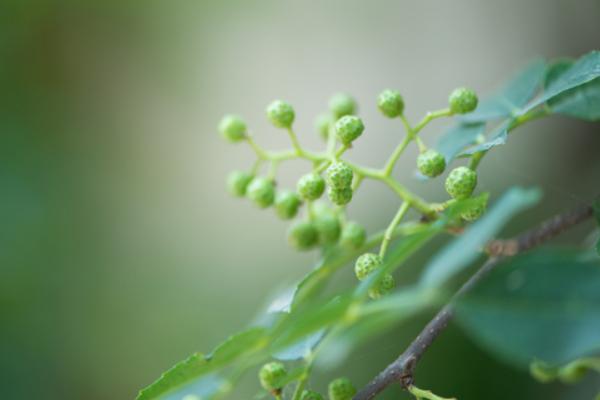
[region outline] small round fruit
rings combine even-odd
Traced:
[[[307,200],[315,200],[321,197],[325,189],[325,181],[319,174],[315,173],[310,173],[305,175],[300,178],[297,184],[297,190],[301,197]]]
[[[282,388],[281,381],[287,376],[287,372],[284,365],[279,362],[271,362],[262,366],[259,372],[259,378],[261,385],[265,390],[272,391],[278,390]]]
[[[274,126],[278,128],[282,128],[289,129],[292,125],[295,118],[295,114],[294,110],[290,104],[286,102],[280,100],[276,100],[268,106],[266,111],[269,119]]]
[[[341,226],[338,218],[334,214],[328,213],[324,213],[317,215],[313,222],[314,225],[318,233],[319,239],[320,244],[333,244],[337,242],[340,236],[341,232]]]
[[[432,149],[430,149],[420,154],[417,158],[417,166],[420,172],[424,175],[428,177],[435,177],[443,173],[445,169],[446,165],[445,159],[443,155]]]
[[[327,191],[328,197],[332,203],[339,206],[343,206],[347,204],[351,201],[353,196],[353,192],[351,188],[347,187],[343,189],[337,189],[330,186]]]
[[[296,216],[299,207],[301,203],[301,200],[297,193],[290,191],[282,191],[277,193],[275,199],[275,209],[278,216],[282,219],[287,220],[292,218]]]
[[[318,116],[315,122],[315,126],[320,136],[323,140],[327,140],[329,136],[329,132],[330,126],[332,121],[330,116],[326,114],[323,114]]]
[[[338,189],[343,189],[351,187],[353,178],[353,169],[343,162],[335,162],[327,168],[326,173],[326,180],[328,185],[333,188]]]
[[[219,131],[222,136],[226,139],[231,142],[238,142],[245,139],[247,132],[247,126],[245,122],[241,117],[234,115],[225,115],[222,119],[219,125]]]
[[[336,133],[338,138],[343,144],[348,146],[362,134],[364,130],[364,125],[362,121],[359,117],[351,115],[347,115],[338,120],[335,125]]]
[[[382,261],[380,256],[376,254],[372,253],[366,253],[360,256],[359,256],[355,263],[355,274],[357,278],[361,281],[367,278],[371,273],[382,265]]]
[[[338,93],[331,98],[329,102],[329,108],[333,115],[335,120],[347,115],[351,115],[355,114],[357,108],[356,103],[354,99],[348,95],[342,93]]]
[[[248,186],[246,192],[247,197],[251,200],[260,208],[266,208],[272,205],[274,201],[275,197],[275,187],[273,182],[269,179],[263,177],[259,177],[252,180]]]
[[[318,232],[313,223],[306,221],[298,221],[291,225],[288,231],[288,241],[293,248],[302,251],[311,249],[318,244],[319,237]]]
[[[373,299],[377,299],[382,297],[390,293],[394,289],[395,285],[395,280],[391,274],[384,274],[379,282],[372,287],[369,291],[369,297]]]
[[[341,235],[340,240],[340,244],[344,247],[351,249],[358,249],[365,243],[366,239],[366,231],[364,227],[355,222],[347,222],[344,226]]]
[[[328,387],[328,394],[330,400],[351,400],[356,393],[356,389],[348,378],[338,378],[331,382]]]
[[[486,205],[485,204],[481,204],[474,207],[469,210],[462,213],[461,216],[462,219],[468,222],[470,222],[474,221],[478,219],[484,214],[486,209]]]
[[[378,107],[381,112],[386,116],[390,118],[395,118],[403,114],[404,108],[404,103],[403,99],[401,95],[398,91],[386,89],[380,94],[378,98]]]
[[[231,194],[236,197],[241,197],[245,196],[248,186],[254,177],[250,173],[242,171],[232,171],[229,175],[227,181],[227,186]]]
[[[450,172],[445,182],[445,186],[446,190],[451,197],[457,199],[464,199],[470,197],[474,190],[477,184],[477,173],[473,170],[467,167],[462,166],[456,168]]]
[[[320,394],[316,392],[308,390],[304,390],[301,396],[300,400],[324,400],[324,397]]]
[[[471,112],[475,110],[478,104],[478,98],[475,92],[468,88],[463,87],[455,89],[450,95],[449,98],[449,106],[451,111],[456,114],[463,114]]]

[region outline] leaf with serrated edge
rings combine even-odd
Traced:
[[[456,318],[462,327],[483,346],[506,361],[525,368],[534,359],[542,361],[552,366],[560,366],[579,358],[597,354],[600,350],[600,268],[600,259],[581,257],[581,252],[545,249],[522,255],[505,261],[491,272],[486,279],[456,302]]]
[[[512,79],[496,94],[486,99],[482,100],[477,108],[474,112],[461,116],[461,120],[465,122],[480,122],[512,116],[519,114],[521,109],[539,90],[542,84],[546,69],[545,61],[542,59],[537,59],[529,64]]]
[[[544,93],[523,110],[523,114],[567,91],[592,81],[600,76],[600,51],[592,51],[579,59],[568,69],[564,72],[556,79],[552,81],[544,91]]]

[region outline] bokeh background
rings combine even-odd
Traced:
[[[450,90],[468,84],[484,96],[534,57],[581,56],[600,44],[600,4],[597,0],[409,1],[309,0],[209,1],[3,1],[0,5],[0,399],[129,399],[171,365],[195,351],[208,351],[227,335],[244,327],[264,304],[270,293],[302,277],[315,262],[315,254],[297,254],[286,246],[284,222],[226,194],[224,178],[230,169],[250,167],[253,159],[249,148],[224,144],[215,129],[224,112],[244,114],[260,143],[273,149],[287,146],[286,136],[268,126],[263,109],[274,98],[285,98],[296,107],[300,141],[313,148],[321,144],[313,128],[314,116],[325,109],[330,94],[342,90],[357,97],[368,129],[349,157],[369,165],[379,165],[400,138],[401,126],[378,115],[374,98],[384,87],[400,88],[406,100],[408,117],[414,121],[428,110],[444,106]],[[506,235],[572,204],[592,198],[598,191],[600,172],[598,125],[556,117],[526,125],[483,161],[479,190],[490,190],[495,198],[510,185],[539,186],[546,192],[544,204],[516,219],[506,230]],[[591,399],[600,386],[592,377],[577,387],[545,386],[487,356],[455,327],[451,327],[428,353],[419,369],[419,385],[463,399]],[[424,316],[356,350],[342,371],[318,373],[312,384],[321,390],[330,377],[343,372],[362,385],[402,350],[428,317]],[[396,210],[396,197],[376,184],[367,184],[350,207],[351,215],[373,232],[384,226]],[[415,149],[400,164],[396,175],[428,198],[444,199],[440,180],[425,184],[412,179]],[[280,185],[291,185],[307,165],[299,163],[282,169]],[[416,277],[425,254],[411,260],[399,280],[407,282]],[[253,376],[248,378],[232,398],[249,399],[257,391]],[[423,135],[432,144],[448,124],[436,121]],[[590,225],[574,232],[568,239],[576,244],[592,229]],[[351,270],[340,272],[339,284],[351,284]],[[380,398],[409,398],[394,388]]]

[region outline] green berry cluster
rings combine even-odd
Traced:
[[[379,180],[392,188],[408,206],[417,210],[430,219],[434,219],[445,203],[428,203],[415,194],[411,193],[392,177],[392,172],[398,158],[410,142],[415,142],[420,150],[415,164],[422,175],[431,178],[441,176],[446,168],[446,160],[443,154],[426,146],[419,134],[425,125],[434,118],[472,112],[477,106],[477,95],[470,89],[460,88],[450,93],[448,108],[430,113],[418,124],[411,126],[404,116],[405,102],[399,91],[390,89],[382,91],[377,98],[377,107],[386,118],[401,119],[406,129],[406,136],[381,170],[363,167],[341,159],[343,155],[365,131],[364,121],[356,115],[358,107],[354,99],[347,94],[336,94],[330,99],[328,113],[319,116],[316,122],[317,133],[328,143],[326,153],[317,153],[303,149],[294,130],[296,113],[291,104],[281,100],[275,100],[266,107],[266,117],[274,127],[285,130],[289,135],[293,146],[291,150],[275,152],[265,150],[255,142],[244,120],[237,115],[226,115],[219,124],[219,131],[224,138],[232,142],[247,141],[257,156],[257,162],[251,171],[234,171],[227,177],[227,186],[232,196],[249,198],[257,207],[265,209],[273,206],[275,213],[281,220],[291,220],[287,233],[289,245],[300,251],[337,246],[346,251],[359,251],[366,243],[366,231],[360,224],[347,220],[345,207],[351,202],[363,179],[368,178]],[[445,188],[452,199],[464,199],[471,196],[477,184],[477,174],[474,168],[462,166],[452,170],[446,177]],[[304,159],[312,163],[312,170],[297,179],[295,190],[279,189],[276,184],[277,170],[280,162],[293,159]],[[363,280],[381,266],[391,236],[386,234],[381,243],[380,254],[366,253],[356,259],[355,272],[359,280]],[[369,291],[370,297],[378,298],[393,290],[394,278],[389,274],[383,274]],[[462,220],[468,222],[479,218],[485,210],[485,204],[461,213]],[[324,206],[320,201],[325,191],[332,207]],[[261,168],[264,163],[270,163],[268,174],[260,175]],[[393,231],[394,225],[387,229]]]

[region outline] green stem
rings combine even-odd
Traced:
[[[414,194],[407,189],[391,177],[381,177],[381,180],[385,183],[395,192],[408,203],[419,211],[423,214],[427,216],[431,216],[435,214],[435,212],[428,203],[418,196]]]
[[[445,108],[447,109],[443,109],[431,112],[428,112],[422,120],[414,126],[413,131],[415,135],[419,133],[425,126],[435,119],[444,117],[448,117],[453,115],[449,108]]]
[[[476,170],[481,161],[485,155],[487,151],[482,151],[476,153],[472,155],[471,160],[470,158],[469,168],[473,170]]]
[[[420,389],[413,385],[411,385],[408,389],[409,392],[414,395],[417,399],[418,400],[424,399],[431,400],[455,400],[455,398],[444,398],[436,395],[430,391]]]
[[[412,140],[412,136],[408,133],[396,148],[386,163],[386,165],[383,170],[383,176],[390,176],[397,161]]]
[[[403,202],[399,209],[386,230],[380,247],[379,256],[383,260],[388,247],[393,235],[394,231],[408,211],[411,205],[407,202]]]

